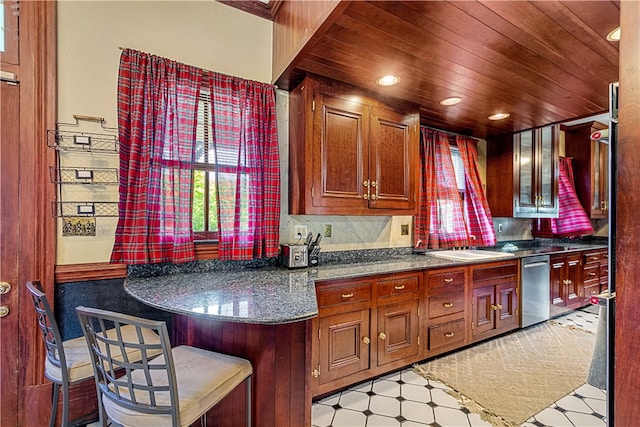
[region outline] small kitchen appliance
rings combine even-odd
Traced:
[[[304,268],[308,266],[308,249],[307,245],[303,244],[281,244],[280,259],[281,265],[288,268]]]

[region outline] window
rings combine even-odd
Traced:
[[[217,241],[219,236],[218,218],[234,218],[236,186],[240,184],[240,230],[248,232],[249,226],[248,200],[250,192],[248,169],[242,170],[243,162],[238,162],[239,150],[236,146],[216,144],[212,136],[212,106],[209,91],[201,91],[199,98],[198,107],[194,168],[193,175],[193,205],[192,224],[195,241]],[[217,132],[225,131],[218,128]]]
[[[468,223],[468,218],[466,206],[464,202],[465,194],[465,173],[464,164],[459,151],[454,145],[450,146],[451,159],[453,166],[456,187],[460,196],[460,201],[447,198],[438,198],[439,226],[441,232],[448,233],[454,233],[459,226],[456,222],[457,214],[458,210],[455,205],[459,204],[466,223]]]
[[[17,65],[19,64],[19,39],[18,35],[19,5],[19,1],[0,0],[0,56],[1,62]]]

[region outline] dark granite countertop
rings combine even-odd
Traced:
[[[376,259],[368,259],[364,261],[336,262],[308,269],[290,270],[271,265],[257,268],[239,268],[213,271],[168,274],[151,277],[128,277],[125,281],[125,291],[138,300],[151,306],[174,313],[223,321],[263,324],[281,324],[309,319],[318,315],[315,288],[315,282],[336,279],[346,279],[365,276],[492,261],[480,260],[473,262],[442,259],[427,254],[386,254]],[[488,249],[511,252],[516,258],[543,253],[553,253],[607,248],[602,245],[578,244],[556,244],[527,248],[486,248]]]

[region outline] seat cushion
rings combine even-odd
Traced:
[[[93,377],[94,373],[90,357],[89,350],[85,337],[82,336],[77,338],[69,340],[63,342],[67,368],[70,382],[74,382]],[[47,356],[45,363],[45,374],[50,380],[62,383],[62,378],[61,369],[53,364]],[[137,341],[137,338],[135,326],[127,325],[121,328],[124,341]],[[141,329],[145,343],[151,343],[158,344],[160,341],[159,337],[152,331],[145,328]],[[140,351],[135,349],[127,349],[127,355],[130,360],[140,360]],[[149,351],[150,355],[155,356],[162,353],[161,349]],[[107,330],[107,336],[111,338],[115,337],[115,330]],[[116,349],[116,358],[120,355],[119,349]]]
[[[179,346],[172,349],[179,399],[180,423],[183,427],[190,425],[247,378],[252,374],[252,366],[248,360],[187,346]],[[122,407],[107,397],[103,395],[103,405],[110,418],[117,423],[128,426],[145,427],[151,427],[172,426],[171,415],[146,414]],[[154,385],[168,385],[165,372],[151,371]],[[156,396],[157,404],[170,406],[170,398],[168,393]],[[131,372],[132,378],[139,383],[146,383],[143,379],[145,374],[141,369]],[[140,393],[136,396],[141,403],[149,403],[149,396],[144,393]],[[120,393],[124,396],[130,396],[127,387],[120,387]],[[164,363],[164,355],[154,358],[154,363]]]

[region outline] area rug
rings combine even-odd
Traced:
[[[494,425],[503,426],[519,426],[533,416],[570,392],[585,383],[591,360],[595,339],[594,334],[582,329],[562,327],[551,320],[434,360],[413,367],[416,371],[427,378],[439,381],[453,389],[453,394],[466,407]]]

